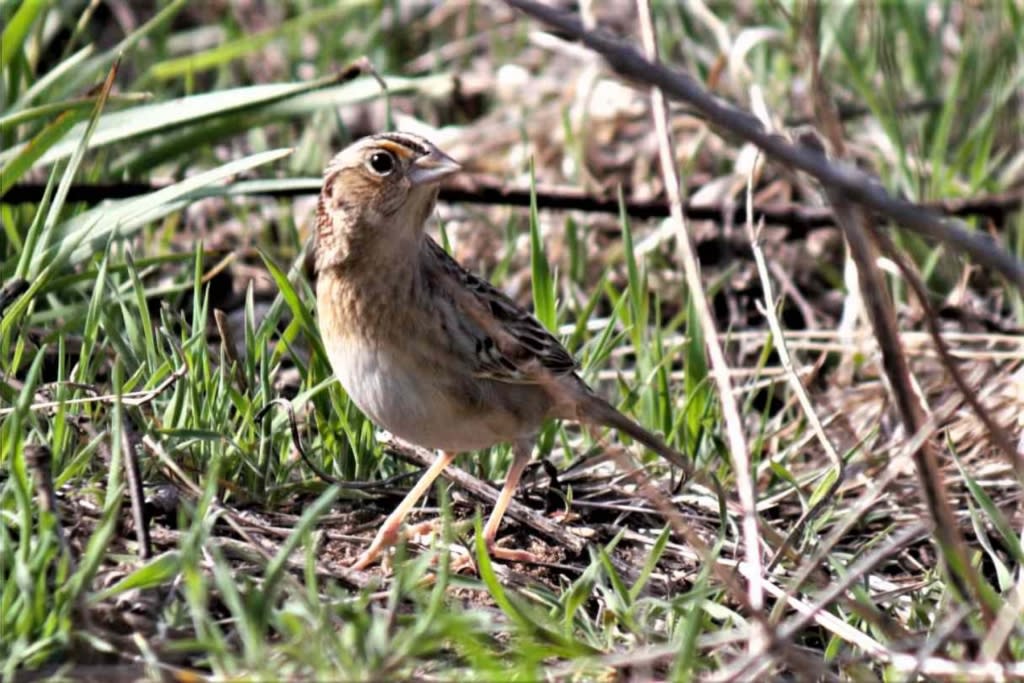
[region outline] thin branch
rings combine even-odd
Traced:
[[[186,374],[188,367],[183,364],[176,369],[158,385],[152,389],[126,393],[121,396],[120,401],[123,405],[137,407],[145,405],[150,402],[179,379]],[[64,400],[44,401],[30,404],[27,409],[34,412],[53,409],[64,406],[98,403],[114,404],[119,398],[116,394],[101,395]],[[17,408],[0,408],[0,418],[13,413]]]
[[[61,551],[67,554],[73,570],[75,564],[75,560],[68,543],[60,516],[52,473],[52,453],[47,446],[39,444],[27,444],[22,451],[27,470],[31,473],[35,483],[40,510],[51,513],[54,518],[55,534]]]
[[[825,185],[824,190],[841,221],[851,255],[856,264],[867,313],[882,354],[882,364],[901,419],[909,434],[918,432],[926,423],[926,415],[910,372],[908,361],[900,343],[894,311],[884,279],[876,263],[874,246],[868,237],[873,227],[866,211],[847,201],[839,192]],[[946,493],[934,442],[926,441],[914,452],[914,462],[927,506],[935,524],[935,536],[946,564],[947,574],[963,600],[973,602],[979,607],[989,625],[995,617],[993,608],[986,599],[986,591],[982,581],[971,565],[967,548]]]
[[[586,30],[575,16],[532,0],[506,0],[506,3],[578,40],[602,55],[612,69],[635,85],[659,87],[667,96],[690,103],[714,128],[755,144],[769,157],[812,175],[824,186],[848,200],[864,206],[928,238],[948,245],[956,252],[965,252],[982,264],[1000,272],[1024,292],[1024,264],[986,236],[969,232],[967,226],[959,221],[944,219],[909,201],[891,196],[876,179],[851,165],[832,163],[822,155],[793,144],[781,136],[768,131],[756,117],[710,94],[693,77],[646,58],[631,46],[602,32]]]
[[[548,210],[570,210],[618,215],[622,209],[631,217],[642,219],[667,217],[670,213],[666,198],[662,196],[646,200],[626,198],[621,204],[617,196],[588,193],[575,188],[555,185],[537,185],[536,192],[538,208]],[[444,202],[493,206],[530,207],[530,188],[509,187],[502,177],[467,173],[447,180],[441,187],[439,199]],[[992,230],[999,230],[1008,216],[1024,207],[1024,191],[1017,191],[921,202],[920,206],[930,211],[950,217],[987,219]],[[800,239],[817,229],[835,226],[835,217],[829,207],[809,206],[794,202],[771,202],[753,207],[755,221],[763,220],[768,225],[783,226],[788,229],[787,239]],[[132,198],[165,189],[170,183],[79,183],[69,187],[67,202],[94,205],[104,201]],[[317,178],[297,178],[291,186],[271,188],[255,186],[243,181],[227,186],[226,192],[230,195],[282,199],[317,195],[321,180]],[[684,213],[688,219],[719,221],[730,218],[736,223],[744,221],[746,208],[736,201],[720,205],[684,204]],[[41,202],[45,189],[45,184],[21,183],[12,187],[0,200],[4,204],[34,204]],[[701,177],[689,177],[690,187],[697,190],[702,184]]]
[[[137,452],[135,447],[138,442],[138,433],[126,426],[121,441],[127,488],[129,494],[130,506],[138,548],[138,555],[140,560],[147,560],[153,556],[147,516],[145,512],[145,495],[143,486],[142,475]]]
[[[908,434],[920,432],[928,422],[928,406],[911,373],[908,359],[900,340],[893,300],[877,262],[878,241],[871,238],[880,231],[870,212],[835,187],[823,182],[822,188],[838,219],[852,261],[855,265],[864,307],[881,352],[883,369],[901,421]],[[978,606],[986,623],[991,625],[995,617],[995,609],[990,599],[991,589],[971,564],[968,549],[948,497],[939,463],[938,447],[931,439],[922,442],[912,455],[925,502],[934,523],[933,532],[950,581],[963,603]],[[828,95],[819,69],[818,48],[819,5],[813,2],[808,5],[808,16],[804,25],[812,52],[811,83],[815,116],[838,158],[846,156],[843,126]],[[824,142],[815,134],[806,133],[799,139],[805,149],[825,158]]]
[[[567,530],[544,515],[536,512],[513,499],[507,511],[508,516],[544,535],[578,556],[586,546],[584,539]],[[444,468],[441,476],[486,503],[492,504],[497,501],[499,492],[487,483],[454,466]],[[436,455],[428,450],[391,437],[381,442],[386,449],[419,466],[427,467],[435,461]]]
[[[1018,452],[1007,429],[997,423],[987,409],[983,406],[976,390],[970,386],[960,371],[959,366],[943,336],[939,324],[937,315],[929,299],[926,288],[911,262],[900,252],[887,234],[879,230],[874,230],[873,236],[888,257],[897,265],[921,306],[927,330],[933,341],[941,363],[976,416],[983,424],[990,440],[1004,456],[1020,483],[1024,485],[1024,454]]]

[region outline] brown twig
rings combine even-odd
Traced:
[[[507,511],[508,516],[540,533],[563,546],[572,553],[580,554],[586,546],[584,539],[570,532],[547,517],[514,500],[512,500]],[[499,493],[495,488],[462,470],[450,465],[443,472],[441,476],[484,502],[491,504],[497,501]],[[429,467],[436,460],[436,455],[430,451],[391,437],[381,443],[388,449],[405,460],[422,467]]]
[[[644,200],[627,198],[621,204],[617,196],[593,194],[569,187],[540,184],[536,189],[537,205],[542,210],[569,210],[617,215],[623,210],[630,216],[639,219],[668,217],[669,209],[665,196]],[[511,187],[502,179],[494,176],[468,173],[449,179],[441,188],[439,200],[451,203],[526,207],[530,205],[530,188]],[[1006,216],[1024,207],[1024,191],[1018,191],[921,202],[920,207],[945,216],[962,218],[977,217],[988,219],[992,229],[998,230],[1005,222]],[[754,218],[770,225],[786,226],[788,239],[802,239],[814,230],[835,226],[835,218],[830,208],[790,202],[773,202],[753,207]],[[69,187],[68,201],[93,205],[104,201],[130,198],[158,191],[167,187],[168,183],[80,183]],[[683,211],[688,219],[719,221],[729,218],[738,223],[744,220],[746,208],[737,202],[713,206],[686,204]],[[303,181],[292,187],[274,189],[246,188],[240,182],[238,195],[279,199],[315,195],[319,190],[320,180],[311,178],[308,185]],[[46,188],[43,184],[23,183],[13,186],[0,200],[4,204],[39,203]],[[690,177],[690,187],[693,191],[701,186],[700,178]]]
[[[901,419],[909,433],[917,433],[925,425],[926,416],[911,375],[908,361],[900,342],[895,315],[884,278],[876,264],[876,250],[869,237],[874,228],[867,212],[851,203],[836,189],[823,186],[829,201],[837,212],[851,255],[856,264],[865,307],[881,352],[883,366]],[[935,537],[947,566],[947,574],[963,600],[977,604],[990,625],[995,614],[987,600],[979,577],[972,569],[967,548],[946,494],[934,442],[925,440],[914,453],[914,460],[925,501],[935,523]],[[804,139],[806,146],[812,144],[809,138]]]
[[[138,441],[138,435],[131,429],[127,428],[123,432],[121,442],[129,500],[138,546],[138,555],[141,560],[146,560],[152,557],[152,548],[147,519],[145,513],[145,502],[142,477],[135,445]]]
[[[26,467],[32,474],[35,483],[40,509],[53,515],[55,522],[55,531],[60,548],[65,552],[70,560],[74,562],[60,518],[51,468],[52,454],[48,446],[37,444],[29,444],[24,447],[24,458]]]
[[[977,393],[966,381],[959,369],[958,361],[954,358],[941,332],[937,315],[929,299],[925,285],[908,259],[900,252],[887,234],[876,229],[873,236],[887,256],[897,265],[921,306],[927,329],[935,345],[940,361],[959,391],[974,413],[984,426],[990,439],[1006,459],[1020,483],[1024,485],[1024,457],[1013,444],[1012,438],[1006,429],[995,421],[989,412],[981,403]]]
[[[907,433],[917,434],[928,425],[927,409],[911,373],[908,359],[901,343],[892,298],[877,262],[878,241],[871,238],[880,231],[868,211],[850,201],[850,197],[835,187],[823,184],[822,189],[834,209],[856,270],[866,312],[881,352],[882,364],[898,413]],[[934,525],[933,532],[950,580],[964,602],[978,606],[987,624],[991,625],[995,618],[995,607],[987,600],[990,590],[970,563],[970,556],[946,492],[938,458],[938,450],[933,440],[926,438],[912,454],[923,495]],[[819,7],[815,1],[807,5],[808,15],[804,25],[811,51],[811,84],[815,117],[839,159],[846,155],[842,124],[828,95],[819,68],[818,47]],[[800,138],[805,148],[825,157],[823,142],[815,134],[807,133]]]

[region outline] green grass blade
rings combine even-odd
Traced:
[[[70,110],[62,113],[55,120],[48,124],[34,136],[32,140],[25,144],[16,155],[10,158],[0,168],[0,198],[45,154],[47,150],[63,138],[72,127],[82,119],[83,112],[79,110]]]
[[[172,133],[184,127],[217,118],[236,116],[243,112],[251,112],[315,90],[336,84],[341,75],[333,75],[316,81],[297,83],[255,85],[206,93],[125,109],[103,117],[89,141],[88,149],[93,149],[143,136],[164,132]],[[52,147],[38,160],[37,165],[47,165],[68,157],[74,152],[85,133],[85,126],[80,124],[71,130],[62,141]],[[19,153],[23,146],[17,146],[10,150],[0,152],[0,163]]]
[[[557,319],[555,281],[549,266],[540,233],[533,162],[531,159],[530,168],[530,213],[529,217],[530,243],[531,282],[534,305],[534,316],[551,331],[557,331]]]
[[[49,207],[39,240],[39,247],[47,244],[61,214],[68,192],[85,154],[115,80],[120,62],[117,59],[111,67],[103,84],[91,115],[85,125],[80,138],[76,142],[75,148],[58,186],[52,202]],[[33,261],[30,265],[29,276],[36,276],[39,271],[37,262]]]
[[[0,71],[6,72],[14,57],[22,50],[26,37],[41,12],[49,4],[44,0],[24,0],[9,21],[0,36]]]
[[[75,74],[77,78],[82,78],[82,65],[94,52],[93,47],[89,45],[64,59],[45,74],[38,78],[19,98],[11,108],[12,113],[23,110],[31,103],[39,99],[49,100],[50,104],[60,104],[64,98],[55,96],[47,98],[42,96],[52,94],[47,91],[53,88],[70,74]],[[46,101],[40,106],[46,106]]]
[[[309,308],[302,301],[289,278],[263,250],[259,250],[259,254],[278,288],[279,292],[295,319],[299,321],[307,338],[314,347],[316,354],[321,358],[326,358],[327,356],[320,337],[318,325]]]
[[[262,50],[270,43],[319,25],[335,23],[359,6],[370,4],[370,0],[348,0],[335,6],[311,9],[283,22],[274,28],[259,33],[225,41],[211,49],[159,62],[153,65],[148,73],[148,77],[157,80],[176,78],[219,67]]]
[[[16,127],[36,120],[66,113],[77,112],[83,113],[96,105],[98,97],[94,96],[89,96],[63,102],[53,102],[33,107],[22,109],[0,117],[0,135],[13,131]],[[148,93],[125,93],[117,95],[110,95],[107,99],[107,105],[122,104],[137,104],[151,99],[152,95]]]
[[[130,590],[155,588],[168,583],[180,572],[181,562],[181,553],[177,551],[168,551],[151,559],[109,587],[90,596],[88,602],[95,604],[114,597]]]
[[[297,524],[268,565],[265,574],[263,589],[264,594],[269,598],[273,596],[277,585],[281,579],[287,561],[303,539],[308,537],[308,532],[331,506],[340,494],[341,488],[335,484],[327,489],[310,505],[305,508]]]

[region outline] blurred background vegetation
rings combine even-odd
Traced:
[[[6,284],[0,329],[0,663],[5,677],[28,675],[340,679],[683,678],[714,672],[744,680],[753,621],[712,570],[735,571],[740,536],[731,466],[670,228],[657,218],[635,219],[625,205],[660,205],[663,194],[647,94],[615,78],[593,53],[561,40],[498,1],[0,0],[0,284]],[[765,300],[744,226],[730,219],[750,182],[755,206],[814,212],[822,205],[813,181],[763,161],[748,144],[720,138],[682,106],[672,107],[676,154],[692,207],[721,210],[722,218],[691,221],[706,285],[724,334],[750,441],[767,557],[812,508],[816,512],[764,579],[777,589],[764,622],[785,638],[768,661],[773,675],[852,679],[964,676],[1024,659],[1020,483],[958,400],[923,334],[922,312],[897,274],[890,279],[916,376],[944,431],[945,469],[976,570],[991,590],[997,621],[955,597],[929,540],[923,503],[878,370],[877,356],[847,291],[843,242],[831,226],[772,220],[761,237],[782,302]],[[547,427],[537,467],[522,500],[587,535],[590,549],[577,557],[518,524],[508,525],[517,542],[551,558],[550,567],[493,567],[470,543],[478,503],[442,485],[420,516],[446,520],[436,537],[413,541],[368,585],[343,571],[408,484],[409,466],[383,454],[372,429],[332,379],[312,314],[312,289],[301,267],[321,170],[333,154],[359,136],[390,128],[420,132],[463,163],[467,173],[443,192],[480,197],[439,205],[436,236],[464,263],[492,279],[562,336],[589,380],[645,424],[662,432],[720,486],[668,488],[708,550],[688,546],[612,466],[584,458],[594,441],[571,426]],[[891,190],[919,202],[978,199],[967,220],[1020,257],[1024,252],[1024,59],[1024,6],[1019,2],[823,2],[814,52],[804,2],[652,2],[662,59],[784,131],[808,125],[812,55],[844,117],[850,155]],[[1021,293],[946,249],[895,232],[898,243],[922,271],[955,351],[993,416],[1022,433]],[[844,462],[842,479],[786,383],[763,310],[777,309],[816,411]],[[258,411],[280,396],[293,404],[307,451],[334,477],[380,483],[369,491],[339,490],[313,476],[296,456],[283,411],[259,420]],[[481,199],[484,187],[608,201],[611,212],[538,210]],[[629,41],[637,42],[636,5],[624,0],[559,3]],[[500,480],[509,461],[506,447],[458,461],[474,477]],[[148,543],[130,511],[132,462],[140,468]],[[477,572],[452,574],[447,559],[460,553],[477,561]],[[661,463],[644,461],[667,488],[677,483]],[[823,617],[799,622],[799,607],[821,603]],[[859,579],[835,596],[826,587],[851,572]],[[364,56],[386,85],[350,67]],[[47,506],[46,472],[52,479],[57,514]]]

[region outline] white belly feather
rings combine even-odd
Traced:
[[[332,343],[327,345],[332,366],[343,387],[359,409],[376,424],[402,439],[424,447],[459,452],[485,448],[513,436],[486,419],[466,419],[463,406],[449,394],[451,390],[441,386],[421,367],[409,367],[409,358],[403,354],[390,353],[364,344],[346,344]]]

